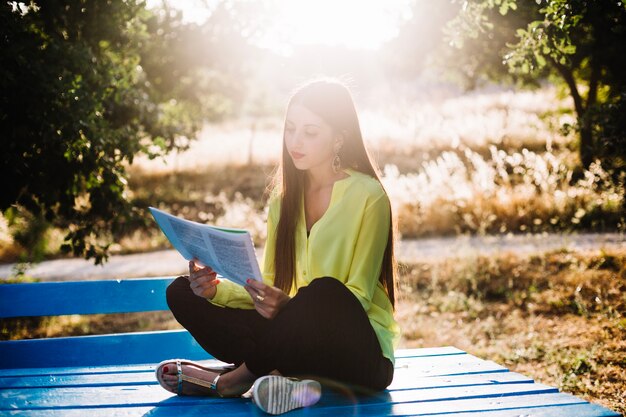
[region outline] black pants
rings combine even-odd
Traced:
[[[355,295],[340,281],[332,277],[320,277],[313,280],[306,286],[299,288],[297,292],[272,319],[265,318],[254,309],[244,309],[217,306],[194,294],[186,276],[178,276],[167,288],[167,303],[176,319],[210,355],[219,360],[237,365],[245,362],[248,369],[258,377],[267,374],[275,369],[285,376],[315,379],[332,388],[347,385],[357,391],[382,391],[392,382],[394,369],[390,360],[382,355],[381,347],[365,311]]]

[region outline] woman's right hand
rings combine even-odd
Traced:
[[[217,272],[213,271],[210,266],[200,266],[196,264],[197,258],[194,257],[193,259],[189,261],[189,274],[188,278],[190,282],[190,287],[195,294],[200,297],[211,299],[216,295],[216,286],[220,281],[216,278]]]

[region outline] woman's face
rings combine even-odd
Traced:
[[[286,115],[286,121],[284,133],[284,139],[289,155],[297,169],[305,170],[325,164],[330,168],[331,162],[334,157],[336,148],[338,150],[341,145],[341,136],[337,137],[334,133],[332,127],[321,118],[301,105],[296,104],[292,104],[289,108]]]

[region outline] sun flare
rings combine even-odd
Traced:
[[[268,24],[251,40],[259,46],[280,53],[289,54],[295,47],[303,45],[320,45],[341,46],[358,49],[377,49],[385,42],[397,35],[400,24],[412,17],[412,4],[415,0],[279,0],[265,0],[263,9],[269,13],[263,20]],[[201,23],[208,18],[216,1],[189,0],[185,1],[166,1],[169,6],[182,10],[184,20]],[[162,0],[148,0],[149,6],[157,7]]]
[[[383,43],[397,35],[398,27],[401,20],[410,18],[410,5],[408,0],[379,1],[349,0],[319,0],[313,1],[303,0],[276,1],[276,11],[272,21],[272,26],[265,32],[265,36],[259,39],[259,44],[270,49],[290,48],[294,46],[315,44],[328,45],[339,45],[353,48],[376,49]]]

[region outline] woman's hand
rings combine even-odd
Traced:
[[[253,279],[247,279],[248,285],[244,286],[252,298],[256,310],[265,318],[272,319],[291,298],[280,289],[276,287],[267,285],[263,282],[257,281]],[[260,296],[262,300],[256,297]]]
[[[195,294],[200,297],[211,299],[216,295],[216,285],[219,283],[219,279],[216,279],[217,272],[213,271],[210,266],[199,266],[196,264],[197,258],[194,257],[193,259],[189,261],[189,275],[190,287]]]

